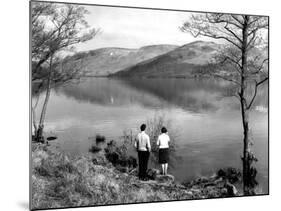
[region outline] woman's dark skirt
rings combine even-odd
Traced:
[[[159,163],[161,164],[168,163],[169,161],[169,148],[163,148],[161,149],[160,147],[159,152]]]

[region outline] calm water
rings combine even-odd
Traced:
[[[178,132],[177,144],[178,148],[177,153],[183,157],[170,171],[180,181],[200,176],[207,176],[213,174],[217,169],[230,166],[241,168],[242,136],[242,125],[238,99],[229,96],[233,89],[228,82],[208,79],[125,79],[89,78],[83,80],[79,83],[66,85],[52,90],[47,112],[45,126],[46,133],[58,136],[58,141],[53,143],[58,145],[66,152],[72,155],[87,153],[93,141],[88,138],[100,134],[105,135],[107,140],[113,139],[120,140],[124,130],[133,130],[133,133],[137,133],[140,124],[158,115],[164,115],[170,122],[172,128],[167,128]],[[268,161],[268,115],[267,111],[268,105],[268,93],[267,84],[261,88],[254,105],[250,118],[254,144],[253,148],[259,160],[257,164],[259,182],[261,190],[266,193],[268,189],[267,165]],[[39,103],[39,110],[42,105],[43,97],[41,97]]]

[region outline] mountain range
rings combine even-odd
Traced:
[[[179,47],[172,50],[166,53],[144,61],[129,67],[112,75],[112,76],[129,77],[137,76],[146,77],[184,77],[193,75],[199,72],[203,68],[209,66],[208,63],[212,57],[219,49],[220,45],[213,42],[196,41]]]
[[[74,55],[65,59],[71,63],[76,63],[81,62],[81,68],[86,72],[88,76],[107,76],[123,70],[128,68],[139,63],[169,52],[179,47],[175,45],[153,45],[149,46],[145,46],[138,49],[116,48],[103,48],[86,52],[81,52]]]
[[[218,50],[221,46],[219,44],[212,42],[200,41],[196,41],[182,46],[170,45],[157,45],[145,46],[138,49],[116,48],[103,48],[86,52],[81,52],[72,56],[68,56],[65,60],[71,65],[80,62],[81,64],[81,69],[87,73],[88,76],[132,77],[187,77],[204,70],[204,67],[208,66],[208,63],[212,57]]]

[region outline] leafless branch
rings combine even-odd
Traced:
[[[265,58],[262,62],[260,66],[258,67],[256,71],[251,74],[256,74],[260,73],[260,72],[262,69],[264,65],[268,60],[268,58]]]
[[[243,22],[238,19],[237,15],[231,15],[232,18],[240,24],[240,28],[241,27],[243,26]]]
[[[225,80],[236,84],[237,85],[241,86],[241,83],[238,81],[231,78],[226,77],[219,75],[215,74],[214,76]]]
[[[255,85],[254,93],[248,106],[247,105],[247,109],[250,109],[255,99],[257,94],[258,86],[262,84],[268,80],[268,77],[265,78],[258,82],[256,80]]]
[[[237,61],[232,58],[228,56],[225,56],[224,60],[220,63],[223,64],[227,61],[229,61],[235,64],[236,65],[241,69],[242,69],[242,67],[240,63],[239,62],[240,60]],[[237,73],[241,73],[241,71],[240,70],[236,68],[236,70],[239,72]]]
[[[228,25],[228,23],[223,27],[229,32],[242,44],[242,41],[240,37],[229,28],[227,27]]]

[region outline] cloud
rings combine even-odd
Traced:
[[[77,47],[78,50],[90,50],[98,48],[107,47],[139,48],[146,45],[161,44],[169,44],[182,45],[195,40],[191,35],[181,32],[179,28],[189,17],[191,13],[189,12],[168,11],[143,9],[121,8],[116,7],[94,6],[86,6],[90,13],[90,14],[85,17],[88,22],[92,27],[96,27],[101,29],[101,33],[96,37],[94,39],[83,44],[79,44]]]

